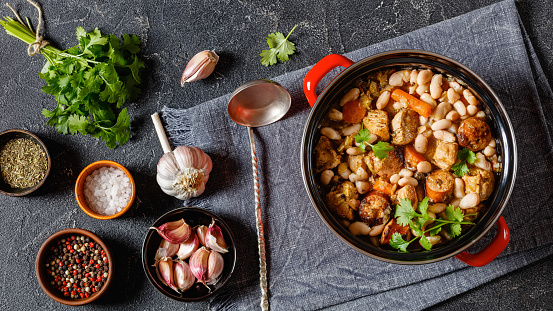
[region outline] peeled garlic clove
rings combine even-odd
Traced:
[[[200,80],[206,78],[213,72],[216,65],[220,57],[213,51],[206,50],[196,54],[188,63],[183,73],[181,81],[181,86],[184,86],[185,83]]]
[[[209,227],[207,231],[206,238],[205,237],[206,246],[213,250],[218,251],[216,252],[224,253],[228,252],[228,247],[225,241],[221,230],[219,226],[215,225],[215,220],[213,220]]]
[[[158,277],[166,286],[168,286],[174,290],[178,293],[180,293],[177,288],[176,288],[174,283],[173,264],[173,260],[170,258],[165,257],[156,262],[157,269],[156,270]]]
[[[179,244],[173,244],[163,239],[159,246],[155,256],[156,261],[164,257],[173,257],[179,250]]]
[[[224,260],[222,256],[219,252],[213,251],[212,251],[209,256],[208,263],[208,267],[206,283],[209,285],[215,285],[219,280],[219,278],[223,270],[224,266]]]
[[[199,240],[195,232],[193,231],[192,231],[188,240],[184,242],[179,245],[178,252],[176,253],[179,259],[184,260],[191,256],[197,249],[199,246]]]
[[[160,235],[164,239],[169,242],[173,244],[178,244],[182,243],[188,239],[192,231],[191,227],[182,219],[177,221],[169,222],[163,224],[158,228],[154,227],[150,227],[150,229],[155,229]]]
[[[196,227],[196,233],[201,244],[201,245],[206,246],[206,243],[205,238],[207,233],[208,227],[203,225],[199,225],[201,226]]]
[[[181,260],[176,260],[174,263],[174,280],[176,287],[181,291],[185,291],[191,287],[195,282],[195,277],[192,273],[191,269],[187,263]]]
[[[207,278],[208,266],[209,257],[211,252],[204,247],[201,247],[193,254],[189,261],[189,265],[193,275],[197,278],[198,281],[205,284]]]

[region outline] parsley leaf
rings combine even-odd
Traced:
[[[295,25],[285,38],[281,32],[270,33],[266,38],[267,43],[269,47],[269,50],[264,50],[260,53],[261,59],[261,63],[265,66],[273,65],[277,63],[277,58],[283,62],[289,60],[289,55],[293,55],[296,49],[295,44],[288,40],[289,37],[298,25]]]
[[[407,248],[409,245],[413,240],[410,241],[406,241],[404,240],[399,232],[394,232],[391,239],[390,240],[390,246],[401,251],[402,252],[407,252]]]
[[[461,160],[460,162],[452,166],[452,169],[457,177],[462,177],[469,173],[470,171],[467,165],[467,161],[469,164],[473,164],[476,160],[476,156],[474,152],[467,148],[463,148],[462,150],[458,151],[457,156],[457,158]]]
[[[389,143],[385,142],[378,142],[377,144],[373,145],[369,143],[371,135],[369,130],[365,129],[361,129],[354,137],[356,142],[359,146],[358,147],[364,151],[365,151],[366,146],[370,146],[372,149],[376,157],[380,159],[384,159],[388,157],[388,153],[394,150],[393,146],[389,145]]]
[[[420,236],[420,245],[427,250],[431,250],[432,246],[432,245],[424,234]]]
[[[416,212],[412,206],[409,200],[405,199],[400,199],[400,204],[396,205],[395,217],[399,225],[405,226],[409,224],[411,219],[421,215]]]

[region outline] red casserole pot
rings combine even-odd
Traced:
[[[517,153],[514,132],[510,121],[504,108],[496,94],[479,76],[465,66],[454,60],[438,54],[419,50],[396,50],[377,54],[356,62],[337,54],[328,55],[316,64],[306,75],[303,82],[303,88],[309,104],[313,107],[305,125],[302,142],[301,161],[304,183],[314,207],[328,228],[347,244],[367,256],[387,262],[399,264],[426,264],[446,259],[453,256],[472,266],[483,266],[494,260],[506,247],[510,238],[508,226],[501,215],[511,194],[514,185],[517,168]],[[448,73],[463,81],[483,105],[488,117],[493,136],[497,142],[497,155],[501,156],[503,168],[496,176],[495,190],[486,202],[487,209],[476,224],[462,235],[441,247],[425,252],[403,253],[378,248],[359,237],[352,235],[347,228],[343,227],[327,206],[314,169],[314,149],[320,137],[320,125],[329,110],[351,87],[354,82],[371,73],[387,68],[400,68],[409,66],[427,68],[440,72]],[[498,227],[497,234],[490,243],[476,254],[465,252],[486,234],[494,225]],[[316,95],[316,88],[324,76],[337,67],[346,67],[325,88],[320,95]]]

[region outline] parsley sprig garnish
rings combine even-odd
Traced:
[[[360,145],[358,147],[364,151],[366,146],[370,146],[372,149],[376,157],[380,159],[384,159],[388,157],[388,153],[394,150],[392,146],[389,143],[381,141],[374,145],[369,143],[371,135],[368,129],[361,129],[355,136],[355,142]]]
[[[467,148],[463,148],[462,150],[458,151],[457,156],[457,158],[461,160],[459,163],[453,165],[451,168],[454,172],[457,177],[462,177],[469,173],[469,169],[467,163],[472,164],[477,160],[476,156],[474,152]]]
[[[281,32],[270,33],[266,38],[269,48],[268,50],[264,50],[260,53],[261,59],[261,63],[265,66],[273,65],[277,63],[277,57],[283,62],[289,60],[289,55],[293,55],[296,49],[295,44],[288,40],[289,37],[298,25],[295,25],[285,38]]]
[[[402,252],[406,252],[409,245],[415,240],[420,239],[420,244],[427,250],[431,250],[432,245],[426,236],[426,232],[431,236],[437,235],[444,225],[451,237],[456,237],[460,235],[462,230],[461,225],[465,224],[470,225],[474,225],[474,223],[469,221],[462,221],[467,216],[471,216],[476,214],[471,214],[465,215],[462,210],[451,205],[448,205],[445,210],[445,215],[447,219],[436,218],[431,228],[425,229],[424,225],[428,220],[433,219],[427,214],[429,198],[425,197],[418,205],[418,212],[414,209],[409,200],[405,199],[400,199],[400,203],[396,205],[395,217],[398,224],[404,226],[409,226],[417,236],[406,242],[398,231],[394,233],[390,241],[390,246]]]

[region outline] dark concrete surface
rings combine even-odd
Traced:
[[[53,302],[41,291],[34,277],[34,261],[37,250],[49,235],[64,228],[77,227],[90,230],[102,237],[111,246],[117,267],[113,287],[99,302],[80,308],[84,310],[169,310],[177,308],[186,310],[209,309],[209,303],[179,304],[162,296],[147,281],[140,263],[141,243],[149,225],[165,212],[181,206],[181,202],[164,195],[155,183],[156,164],[162,153],[149,116],[164,106],[189,107],[230,92],[243,82],[259,78],[268,78],[311,65],[330,53],[345,53],[470,11],[497,2],[493,0],[453,1],[449,0],[305,1],[284,0],[278,1],[158,1],[103,1],[53,0],[44,2],[45,35],[56,47],[67,48],[75,44],[75,27],[82,26],[89,31],[96,27],[107,33],[140,35],[143,40],[143,55],[147,65],[142,86],[143,96],[136,102],[128,105],[133,129],[130,143],[112,150],[90,137],[61,135],[48,125],[40,113],[43,108],[55,108],[55,100],[39,90],[45,84],[37,75],[44,62],[43,56],[27,57],[24,43],[0,32],[0,131],[12,128],[23,128],[36,133],[48,145],[53,161],[51,174],[45,184],[36,194],[21,198],[0,196],[0,264],[0,310],[67,310],[71,308]],[[553,310],[553,257],[549,257],[431,308],[435,310]],[[88,163],[103,159],[118,161],[129,169],[137,182],[137,201],[129,212],[117,220],[102,221],[90,218],[79,209],[74,199],[73,188],[77,175]],[[553,21],[553,3],[548,0],[518,2],[519,11],[549,81],[553,83]],[[266,46],[264,38],[269,32],[290,30],[296,24],[300,24],[291,38],[297,45],[297,53],[286,63],[266,68],[260,64],[258,55]],[[197,52],[213,48],[221,57],[215,73],[208,79],[179,87],[180,76],[188,60]],[[23,0],[10,0],[11,5],[34,21],[36,16],[35,10]],[[11,16],[11,12],[2,4],[0,15]]]

